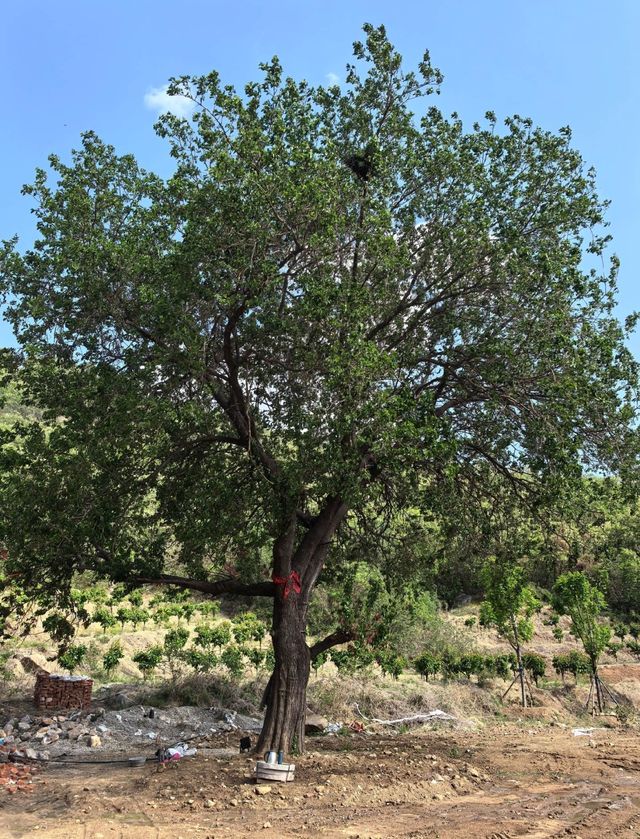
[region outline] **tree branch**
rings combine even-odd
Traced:
[[[342,629],[338,629],[323,639],[317,642],[310,647],[310,653],[311,661],[313,661],[320,655],[327,650],[333,647],[353,640],[354,635],[346,630]]]
[[[150,585],[169,585],[201,592],[208,594],[214,597],[226,594],[242,596],[259,596],[274,597],[277,589],[273,582],[267,581],[252,583],[243,583],[234,579],[227,579],[216,581],[199,580],[168,575],[160,575],[156,577],[134,577],[128,578],[127,582]]]

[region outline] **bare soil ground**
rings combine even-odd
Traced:
[[[55,839],[182,839],[261,836],[275,839],[304,836],[331,839],[376,837],[516,839],[571,836],[575,839],[640,836],[640,734],[631,730],[601,728],[590,737],[574,737],[570,729],[525,722],[496,725],[483,731],[428,732],[320,737],[309,741],[310,752],[297,760],[296,781],[257,788],[250,777],[254,758],[201,753],[159,771],[155,763],[136,769],[111,765],[49,767],[36,775],[32,794],[2,794],[0,801],[0,837],[40,836]],[[237,732],[222,735],[212,746],[237,748]]]

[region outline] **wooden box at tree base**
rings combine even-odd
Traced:
[[[44,673],[39,673],[36,678],[34,697],[34,703],[36,707],[44,709],[63,708],[85,708],[91,704],[93,680],[85,677],[73,677]]]

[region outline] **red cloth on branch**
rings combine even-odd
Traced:
[[[283,586],[283,597],[286,601],[292,590],[297,594],[301,594],[301,579],[299,573],[294,570],[286,577],[279,577],[275,575],[272,577],[272,581],[278,586]]]

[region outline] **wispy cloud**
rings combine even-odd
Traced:
[[[146,107],[157,112],[159,114],[169,112],[179,117],[188,117],[194,107],[194,103],[186,97],[179,95],[169,95],[167,91],[167,86],[160,88],[153,88],[144,95],[144,103]]]
[[[341,81],[340,76],[332,72],[326,73],[326,78],[330,86],[340,85]]]

